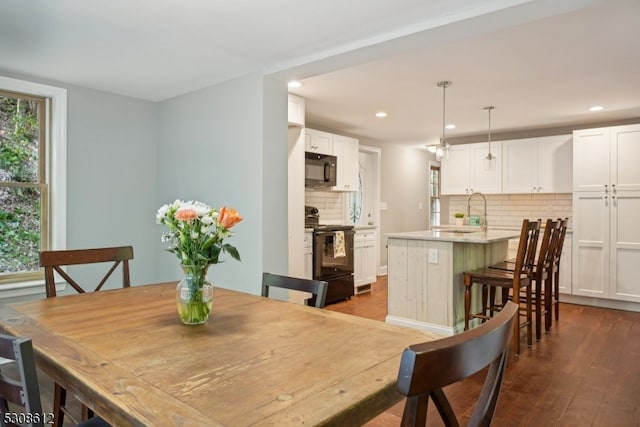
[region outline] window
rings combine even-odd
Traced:
[[[43,274],[39,266],[39,253],[41,249],[64,248],[66,241],[66,217],[65,166],[66,90],[8,78],[0,77],[0,282],[5,286],[16,284],[29,285],[42,283]]]
[[[440,166],[430,166],[430,181],[429,185],[430,191],[430,225],[440,225],[441,217],[440,182]]]

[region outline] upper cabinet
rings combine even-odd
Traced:
[[[288,126],[294,126],[305,127],[305,99],[292,94],[288,94]]]
[[[316,130],[307,128],[305,130],[305,151],[310,152],[329,155],[333,155],[333,134],[326,132]]]
[[[305,151],[323,154],[333,155],[337,157],[337,165],[336,186],[332,187],[332,191],[358,191],[359,151],[359,140],[352,138],[307,128],[305,130]]]
[[[338,135],[334,135],[333,144],[333,150],[334,154],[337,158],[337,167],[336,186],[332,188],[335,191],[358,191],[359,154],[359,143],[357,139],[347,137]]]
[[[640,125],[629,125],[604,128],[588,129],[574,131],[573,165],[574,171],[573,191],[599,191],[612,192],[627,190],[640,190],[640,170],[637,163],[640,156]]]
[[[502,172],[503,176],[502,183],[502,192],[506,194],[531,193],[570,193],[572,189],[572,135],[555,136],[503,141],[502,150],[504,159]]]
[[[496,156],[496,164],[494,170],[485,170],[483,160],[488,153],[488,143],[464,144],[451,146],[448,154],[442,161],[442,171],[441,194],[448,195],[470,194],[474,192],[481,192],[487,194],[498,194],[502,192],[502,157],[501,142],[491,144],[491,153]]]

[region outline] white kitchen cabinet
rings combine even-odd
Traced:
[[[572,189],[572,135],[567,135],[545,137],[503,141],[502,152],[504,158],[502,173],[502,192],[506,194],[553,193],[570,193]]]
[[[564,239],[560,262],[559,281],[559,292],[565,294],[572,294],[572,233],[567,232]]]
[[[304,236],[304,278],[309,279],[313,278],[313,231],[305,231]]]
[[[640,227],[637,222],[637,214],[640,210],[640,170],[637,166],[637,160],[640,156],[640,124],[574,131],[574,191],[573,200],[573,269],[572,285],[574,294],[627,301],[640,302],[640,283],[636,276],[640,262]]]
[[[603,191],[610,194],[617,191],[634,190],[640,190],[640,169],[637,164],[640,157],[640,125],[627,125],[606,128],[588,129],[574,131],[573,140],[573,147],[574,191]]]
[[[640,191],[626,191],[611,195],[604,192],[585,191],[574,193],[573,244],[573,294],[580,295],[629,301],[640,302],[640,282],[637,278],[638,266],[640,262],[640,227],[637,222],[637,213],[640,209]]]
[[[359,140],[352,138],[307,128],[305,130],[305,151],[336,156],[337,160],[336,182],[336,186],[332,187],[332,191],[358,191],[359,151]]]
[[[502,157],[501,142],[491,144],[491,153],[496,156],[496,164],[494,169],[489,171],[484,169],[483,159],[488,153],[488,143],[463,144],[451,146],[448,154],[441,162],[441,173],[442,177],[441,188],[441,194],[446,195],[469,194],[476,192],[481,192],[485,194],[500,194],[502,190]]]
[[[366,229],[362,230],[356,230],[354,240],[354,285],[356,294],[367,292],[371,291],[371,284],[376,281],[376,274],[377,234],[375,229]]]
[[[333,134],[326,132],[305,128],[305,151],[310,152],[329,155],[333,155]]]
[[[332,188],[335,191],[358,191],[359,152],[359,143],[357,139],[347,137],[339,135],[333,135],[333,153],[337,158],[337,167],[336,186]]]
[[[304,127],[305,123],[305,99],[295,95],[288,94],[288,126],[295,126]]]

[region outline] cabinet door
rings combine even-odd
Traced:
[[[572,188],[573,172],[572,168],[573,164],[572,157],[572,135],[562,135],[560,136],[543,137],[538,138],[537,161],[537,192],[544,193],[572,193]]]
[[[309,279],[313,279],[313,237],[311,232],[305,232],[304,247],[304,278]]]
[[[471,164],[468,166],[471,171],[470,182],[470,192],[481,192],[485,194],[502,194],[502,166],[503,162],[502,155],[502,144],[498,142],[491,144],[492,155],[496,155],[496,162],[494,170],[485,170],[483,159],[488,155],[488,143],[483,143],[469,144]]]
[[[470,170],[469,171],[470,161],[470,151],[466,145],[450,147],[448,156],[442,159],[441,164],[441,194],[446,195],[469,194]]]
[[[609,297],[609,205],[610,201],[607,195],[602,192],[575,192],[573,196],[573,214],[572,286],[573,294],[594,297]]]
[[[611,128],[611,179],[612,191],[623,191],[625,190],[636,191],[640,190],[640,168],[638,164],[640,157],[640,125],[630,125],[628,126],[620,126]]]
[[[571,283],[572,275],[572,235],[568,233],[565,236],[560,262],[559,275],[559,293],[572,294],[572,281]]]
[[[611,221],[610,244],[611,261],[610,266],[611,275],[610,292],[610,298],[629,301],[640,302],[640,281],[638,277],[640,262],[640,226],[638,222],[638,212],[640,212],[640,191],[621,191],[611,197],[610,215]]]
[[[305,121],[305,99],[288,93],[288,124],[291,126],[297,126],[304,127]]]
[[[307,128],[305,130],[305,151],[321,154],[333,155],[332,134]]]
[[[504,158],[503,167],[503,193],[511,194],[539,192],[537,178],[538,173],[537,168],[538,146],[536,138],[503,141],[502,148],[502,153]]]
[[[599,128],[595,129],[590,129],[574,131],[573,136],[573,187],[574,191],[603,191],[608,188],[609,182],[610,153],[609,142],[610,128]]]
[[[357,230],[354,239],[354,286],[359,286],[365,284],[364,277],[363,269],[364,261],[363,257],[364,251],[364,240]]]
[[[336,185],[332,190],[343,191],[358,191],[359,153],[359,145],[358,140],[340,135],[333,135],[333,153],[337,158],[337,170]]]
[[[363,266],[362,270],[363,278],[363,282],[366,284],[374,283],[376,280],[376,247],[375,242],[371,241],[367,241],[364,246],[362,255],[363,259]]]

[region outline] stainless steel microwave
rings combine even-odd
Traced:
[[[305,187],[310,188],[323,188],[335,186],[336,182],[337,157],[332,155],[328,155],[309,152],[305,152]]]

